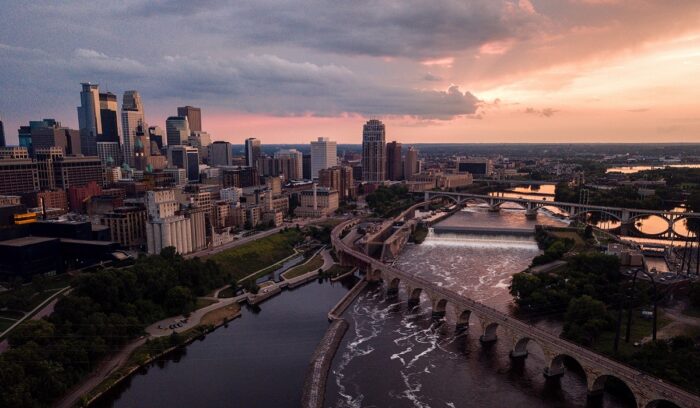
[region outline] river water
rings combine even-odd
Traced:
[[[150,366],[116,388],[94,406],[123,408],[156,407],[299,407],[304,378],[312,354],[328,326],[327,313],[348,290],[354,282],[336,283],[314,281],[299,288],[288,290],[256,307],[243,309],[241,317],[207,335],[205,339],[193,343]]]
[[[586,406],[586,386],[584,377],[573,364],[560,380],[546,380],[542,374],[545,364],[542,352],[536,345],[529,344],[530,355],[523,361],[511,360],[508,355],[511,342],[500,340],[487,349],[479,343],[478,325],[473,318],[471,332],[455,336],[456,313],[448,304],[446,323],[440,324],[433,320],[429,301],[424,294],[420,304],[414,308],[407,306],[405,288],[401,287],[398,298],[390,299],[385,298],[386,288],[377,287],[362,294],[345,315],[351,325],[334,360],[326,392],[326,406],[339,408],[366,407],[578,407]],[[397,267],[506,312],[510,310],[512,303],[508,290],[511,275],[524,269],[539,252],[534,238],[518,236],[481,236],[431,233],[421,245],[408,244],[395,263]],[[489,213],[484,209],[467,208],[442,222],[451,226],[485,226],[508,228],[524,228],[538,223],[553,224],[557,221],[540,213],[537,220],[527,220],[522,211],[503,210],[497,214]],[[606,393],[602,403],[607,407],[625,407],[626,403]]]

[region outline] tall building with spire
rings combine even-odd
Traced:
[[[386,180],[386,153],[385,130],[385,125],[380,121],[376,119],[371,119],[364,124],[363,129],[362,156],[362,180],[368,182],[381,182]]]
[[[147,128],[145,121],[145,116],[142,102],[138,91],[132,90],[124,91],[122,103],[122,130],[123,144],[124,160],[130,167],[135,167],[134,142],[135,144],[137,130],[141,128],[142,130]]]
[[[97,156],[97,142],[98,138],[102,133],[102,123],[100,115],[100,107],[99,84],[86,83],[81,83],[82,89],[80,95],[81,105],[77,107],[81,142],[81,152],[87,156]]]

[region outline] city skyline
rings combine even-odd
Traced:
[[[369,117],[377,116],[392,130],[389,138],[405,144],[429,139],[435,142],[700,142],[700,122],[695,101],[700,85],[694,74],[700,61],[700,9],[692,0],[667,3],[659,1],[572,0],[565,2],[528,0],[455,2],[439,6],[426,1],[414,0],[409,8],[393,9],[379,2],[368,2],[365,7],[323,8],[321,4],[311,4],[324,18],[315,20],[295,10],[294,2],[257,2],[253,5],[230,5],[215,0],[202,6],[178,1],[153,3],[137,0],[123,4],[69,2],[59,7],[48,4],[7,4],[0,20],[0,85],[6,97],[0,100],[8,143],[16,143],[18,126],[39,117],[52,117],[72,128],[79,128],[74,108],[80,103],[74,88],[81,82],[100,83],[100,90],[120,95],[128,89],[140,90],[151,122],[162,127],[178,106],[193,105],[204,110],[206,127],[215,139],[238,144],[252,136],[273,144],[295,139],[304,144],[322,135],[342,143],[358,143],[358,129]],[[277,22],[276,29],[249,23],[265,15]],[[139,36],[138,41],[114,41],[124,30]],[[31,29],[39,24],[45,27],[40,36]],[[147,20],[148,35],[142,35]]]

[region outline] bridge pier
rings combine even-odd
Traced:
[[[500,212],[500,206],[490,206],[487,212],[496,213]]]
[[[537,218],[538,211],[537,208],[532,208],[534,209],[527,209],[525,213],[526,219],[532,220]]]

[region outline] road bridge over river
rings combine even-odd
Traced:
[[[619,379],[627,385],[635,397],[637,406],[641,408],[653,408],[663,401],[672,403],[684,408],[693,408],[700,407],[700,397],[625,365],[560,338],[548,332],[528,324],[480,303],[449,290],[435,283],[408,273],[379,261],[359,251],[341,239],[345,233],[356,226],[362,220],[356,219],[347,221],[334,228],[331,236],[332,244],[343,264],[358,266],[364,270],[368,281],[384,281],[388,286],[388,291],[394,294],[398,293],[399,285],[404,285],[411,300],[417,301],[423,292],[430,298],[434,316],[445,315],[448,303],[456,313],[458,328],[473,330],[479,330],[481,340],[486,343],[496,341],[499,336],[512,342],[511,357],[520,358],[527,356],[527,346],[530,341],[538,344],[543,351],[546,362],[545,375],[552,377],[560,376],[565,372],[564,360],[568,357],[578,362],[585,373],[588,389],[590,395],[602,394],[606,380],[612,377]],[[406,217],[405,213],[399,217]]]
[[[616,220],[621,223],[621,227],[629,229],[634,228],[633,224],[639,219],[651,216],[657,216],[667,222],[668,226],[666,230],[657,234],[645,234],[640,231],[636,231],[640,236],[652,238],[661,238],[683,240],[690,238],[680,234],[674,228],[675,224],[691,218],[700,218],[700,213],[690,212],[681,212],[657,210],[635,209],[562,202],[540,199],[522,198],[497,195],[487,195],[438,191],[426,191],[423,198],[426,203],[436,199],[445,199],[451,201],[460,206],[470,203],[478,203],[487,204],[492,211],[498,211],[503,204],[510,203],[515,204],[523,208],[528,216],[535,216],[539,209],[544,207],[555,208],[563,212],[569,219],[579,219],[588,214],[598,214],[607,218]]]

